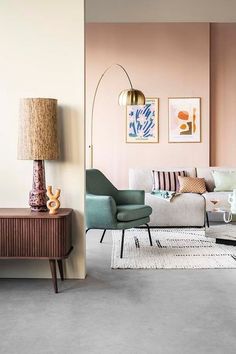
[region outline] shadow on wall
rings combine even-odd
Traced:
[[[74,245],[74,248],[72,252],[72,257],[67,258],[67,266],[65,272],[66,277],[70,278],[70,274],[76,274],[78,273],[78,259],[81,259],[83,256],[83,250],[85,249],[84,244],[83,238],[78,236],[82,234],[84,230],[82,230],[81,225],[83,225],[84,221],[84,216],[76,210],[74,210],[72,216],[72,245]],[[69,275],[68,273],[67,269],[70,269],[70,273]],[[80,269],[82,265],[79,265]]]
[[[58,106],[58,131],[59,143],[60,155],[59,162],[67,162],[75,164],[80,162],[79,159],[79,140],[78,133],[79,129],[78,128],[79,124],[77,111],[72,108],[68,106]],[[69,143],[68,141],[68,137],[70,137]]]
[[[75,183],[79,183],[78,176],[71,176],[71,172],[75,174],[75,171],[71,169],[70,165],[77,166],[85,162],[81,160],[80,147],[79,119],[83,120],[83,115],[78,113],[77,111],[69,106],[62,106],[58,106],[58,127],[59,149],[60,153],[59,164],[66,164],[66,173],[70,174],[70,178],[74,179],[74,184],[73,182],[66,186],[67,192],[65,198],[65,204],[69,207],[73,199],[77,197],[74,193],[75,187]],[[66,276],[70,277],[78,273],[78,267],[82,268],[82,265],[78,265],[78,259],[83,259],[83,251],[85,248],[83,237],[80,237],[83,233],[84,218],[82,214],[75,209],[73,213],[72,224],[72,244],[74,245],[74,249],[72,253],[72,257],[69,257],[67,261],[67,265],[65,273]],[[57,173],[57,169],[55,167],[55,174]]]

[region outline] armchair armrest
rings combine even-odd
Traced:
[[[119,190],[117,194],[116,201],[118,205],[133,204],[144,204],[145,198],[145,192],[142,190]]]
[[[99,228],[103,229],[107,228],[111,228],[115,226],[117,222],[116,216],[117,210],[115,200],[110,196],[95,195],[91,194],[86,194],[86,223],[88,228]]]

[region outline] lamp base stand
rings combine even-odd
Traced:
[[[48,199],[46,193],[45,172],[44,165],[44,161],[42,160],[34,160],[33,165],[33,181],[32,190],[30,191],[29,198],[29,204],[31,208],[31,211],[36,212],[45,212],[48,210],[46,204]]]

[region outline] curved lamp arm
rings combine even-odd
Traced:
[[[106,74],[112,67],[116,66],[122,69],[128,79],[130,86],[130,90],[137,96],[134,98],[138,99],[137,98],[140,94],[145,103],[145,97],[141,91],[135,90],[134,90],[130,77],[127,72],[125,68],[121,65],[117,63],[116,63],[114,64],[113,64],[106,69],[101,76],[97,84],[94,94],[92,104],[91,120],[91,124],[90,145],[89,145],[91,156],[91,161],[90,159],[91,168],[93,168],[93,131],[94,115],[94,111],[95,103],[97,95],[98,89],[103,78]]]

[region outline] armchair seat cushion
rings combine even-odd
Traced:
[[[121,205],[117,206],[117,220],[120,221],[124,222],[136,220],[141,219],[147,217],[152,213],[152,209],[150,206],[142,205],[138,205],[132,204],[134,205]]]

